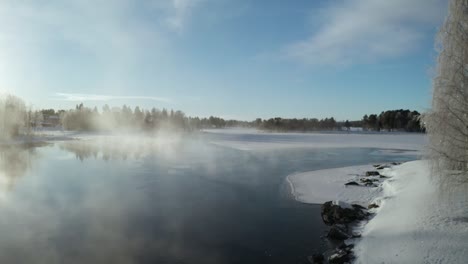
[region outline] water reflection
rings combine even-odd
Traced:
[[[176,151],[180,150],[187,142],[177,138],[163,138],[165,139],[146,137],[132,137],[109,137],[98,139],[89,140],[67,141],[59,144],[60,149],[70,152],[75,154],[76,158],[82,161],[89,159],[100,159],[105,161],[114,160],[124,160],[131,159],[138,160],[153,154],[158,153],[167,156],[172,154]]]
[[[14,185],[15,181],[26,174],[31,169],[33,164],[38,157],[35,148],[37,145],[34,146],[30,145],[12,145],[8,146],[0,146],[0,179],[1,183],[6,189],[10,190]]]

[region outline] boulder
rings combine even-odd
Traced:
[[[391,167],[387,165],[384,165],[376,167],[377,170],[382,170],[386,168],[390,168]]]
[[[367,171],[366,174],[366,176],[378,176],[381,174],[377,171]]]
[[[353,244],[346,244],[344,241],[340,243],[337,248],[340,249],[347,251],[349,253],[353,251],[351,250],[355,247],[354,246]]]
[[[344,186],[359,186],[359,183],[355,182],[356,181],[352,181],[344,184],[346,185]]]
[[[380,179],[371,178],[373,179],[367,178],[361,178],[360,181],[365,183],[368,182],[372,183],[374,182],[378,182],[379,180]]]
[[[379,208],[379,205],[378,205],[374,203],[373,203],[369,205],[368,208],[368,209]]]
[[[351,206],[355,209],[365,210],[366,208],[365,207],[358,204],[352,204]]]
[[[328,263],[333,264],[343,264],[350,261],[351,259],[351,254],[349,253],[345,250],[341,249],[337,249],[332,253],[328,259]]]
[[[343,225],[340,224],[336,224],[332,226],[329,231],[327,237],[334,240],[345,240],[350,238],[351,237],[347,232],[347,227]]]
[[[323,222],[328,225],[341,224],[347,224],[357,220],[361,220],[365,219],[367,215],[360,206],[353,205],[349,208],[344,208],[340,206],[335,204],[331,201],[330,201],[323,204],[321,208],[321,214]]]

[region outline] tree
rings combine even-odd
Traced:
[[[27,121],[27,115],[26,106],[22,99],[11,95],[8,95],[0,99],[0,138],[7,138],[14,137],[20,135],[21,129],[25,127],[25,121]]]
[[[351,125],[349,121],[350,120],[346,120],[345,123],[345,127],[348,129],[346,130],[350,130]]]
[[[437,168],[440,169],[439,175],[461,175],[461,178],[468,181],[468,64],[468,0],[452,0],[449,5],[449,13],[438,35],[438,42],[439,54],[437,64],[436,76],[433,81],[433,94],[432,109],[424,118],[424,122],[428,132],[432,159]]]

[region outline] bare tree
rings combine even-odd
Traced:
[[[434,162],[435,168],[439,169],[437,175],[450,176],[458,176],[465,181],[468,181],[468,85],[467,81],[468,75],[468,0],[451,0],[449,6],[449,13],[439,33],[437,44],[439,51],[436,73],[433,83],[433,95],[432,110],[424,118],[425,125],[429,135],[430,145],[430,154]],[[442,177],[448,179],[453,179],[453,177]]]

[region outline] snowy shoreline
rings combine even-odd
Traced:
[[[456,195],[449,199],[440,199],[439,190],[430,179],[430,165],[428,161],[417,160],[379,170],[380,174],[386,177],[377,187],[344,186],[345,182],[354,181],[368,171],[376,169],[371,165],[356,166],[292,174],[287,177],[287,181],[292,185],[293,196],[300,202],[311,203],[323,203],[327,201],[341,201],[358,204],[366,207],[371,204],[375,204],[379,207],[370,209],[371,217],[356,224],[353,229],[361,234],[362,238],[346,240],[354,245],[355,263],[463,263],[468,257],[468,208],[468,204],[456,199]]]

